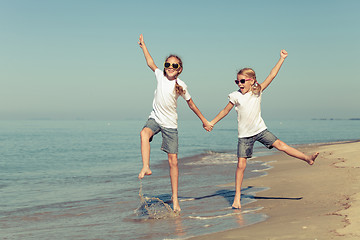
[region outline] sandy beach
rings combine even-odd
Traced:
[[[281,153],[260,158],[274,168],[268,170],[268,175],[255,179],[248,179],[244,181],[243,188],[250,186],[261,187],[267,187],[271,188],[256,195],[257,201],[244,207],[264,207],[263,212],[270,217],[265,221],[246,227],[192,238],[193,240],[210,239],[273,239],[360,239],[360,142],[343,142],[313,146],[304,146],[299,149],[308,154],[318,151],[320,154],[314,165],[310,166],[303,162]]]

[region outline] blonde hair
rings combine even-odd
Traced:
[[[261,90],[261,85],[257,82],[256,77],[255,71],[253,69],[249,68],[244,68],[240,70],[237,75],[243,75],[254,80],[254,84],[252,85],[251,90],[253,94],[259,95]]]
[[[177,80],[176,78],[175,86],[175,90],[178,95],[182,95],[185,94],[186,91],[183,88],[183,87],[178,84]],[[183,64],[181,58],[179,56],[172,54],[170,55],[166,58],[165,63],[169,58],[173,57],[176,58],[179,62],[180,68],[181,66],[181,71],[183,68]],[[166,76],[167,78],[165,68],[163,71],[165,77]],[[177,79],[178,75],[180,75],[181,72],[179,72],[176,76]]]

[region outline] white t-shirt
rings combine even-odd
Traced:
[[[177,109],[177,99],[179,96],[175,90],[175,86],[176,80],[168,80],[160,69],[156,69],[155,74],[157,82],[157,87],[154,93],[153,109],[149,117],[154,119],[161,126],[166,128],[170,128],[177,129],[177,121],[178,117],[176,109]],[[186,92],[182,96],[187,102],[191,97],[188,91],[185,83],[178,78],[177,79],[178,84],[183,87]]]
[[[261,100],[262,92],[258,95],[253,94],[250,90],[247,94],[242,94],[240,90],[233,92],[228,96],[230,102],[234,104],[237,112],[238,118],[238,138],[250,137],[255,135],[267,129],[267,128],[261,116]]]

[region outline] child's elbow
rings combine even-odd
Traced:
[[[188,105],[191,110],[194,110],[195,109],[195,105],[193,103],[189,103]]]
[[[225,108],[222,112],[222,116],[224,117],[228,115],[229,111],[226,109]]]
[[[147,61],[147,65],[150,67],[154,66],[155,65],[154,61]]]
[[[194,111],[195,108],[196,110],[196,108],[195,104],[191,101],[189,101],[188,104],[189,108]]]

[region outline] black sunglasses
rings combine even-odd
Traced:
[[[243,84],[247,81],[253,80],[250,78],[249,79],[245,79],[235,80],[236,85],[237,84],[242,83]]]
[[[177,69],[181,66],[177,63],[171,63],[173,64],[166,62],[164,64],[165,69],[166,68],[170,68],[168,67],[172,66],[172,68]]]

